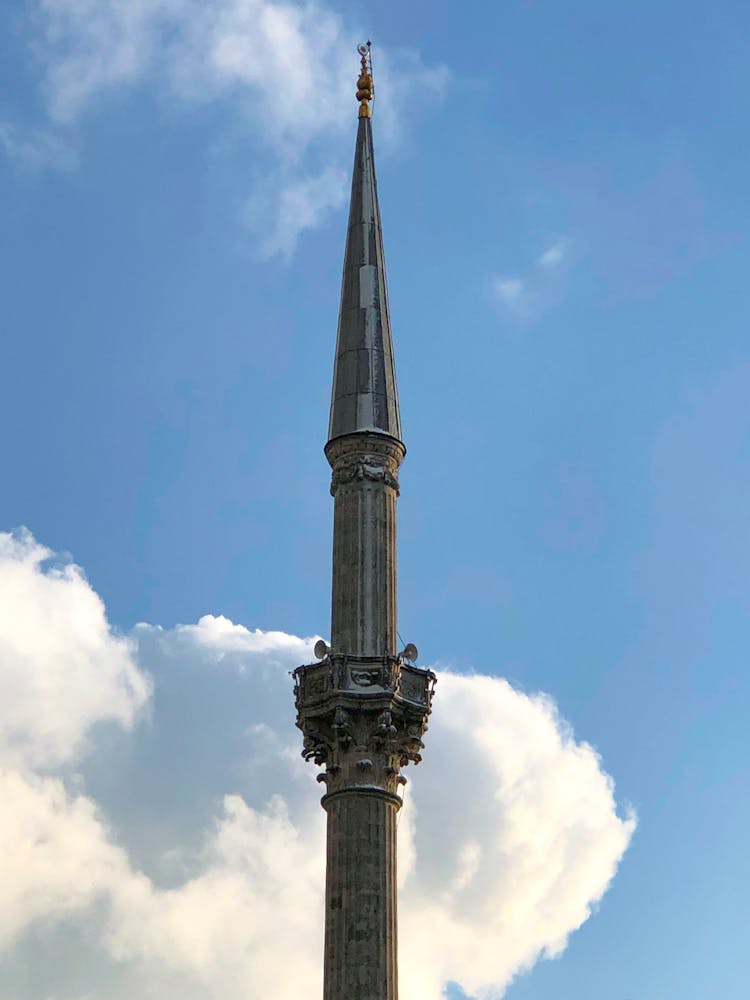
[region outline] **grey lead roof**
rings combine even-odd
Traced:
[[[328,439],[364,431],[383,433],[401,441],[401,429],[391,333],[381,226],[374,163],[370,117],[360,117],[355,152],[350,209],[344,264]]]

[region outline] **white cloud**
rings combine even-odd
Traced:
[[[61,131],[98,107],[139,87],[146,87],[182,108],[212,102],[230,102],[256,145],[256,159],[266,160],[267,190],[253,200],[265,202],[265,216],[275,206],[275,217],[262,241],[263,254],[290,255],[301,232],[319,224],[344,200],[340,176],[349,160],[352,128],[355,121],[356,30],[323,2],[273,2],[269,0],[100,0],[37,0],[33,22],[36,30],[34,49],[51,120]],[[417,53],[407,50],[377,51],[377,93],[387,95],[380,118],[384,139],[397,139],[413,93],[440,96],[447,82],[446,69],[425,66]]]
[[[593,904],[604,894],[631,836],[634,821],[617,816],[611,779],[602,771],[600,759],[590,746],[576,741],[549,697],[522,694],[501,678],[440,674],[436,706],[424,763],[414,777],[412,796],[417,810],[417,864],[403,894],[402,933],[408,943],[402,953],[404,993],[414,1000],[436,1000],[445,981],[456,980],[469,995],[499,996],[516,972],[531,967],[540,956],[554,956],[564,949],[569,935],[589,917]],[[436,940],[429,941],[419,930],[429,925]],[[440,830],[438,839],[426,832]]]
[[[58,778],[40,777],[4,768],[0,772],[0,883],[3,887],[0,909],[0,953],[12,945],[20,933],[33,923],[75,917],[101,899],[106,891],[130,873],[124,853],[112,843],[92,801],[82,796],[71,796]]]
[[[532,313],[536,302],[536,292],[531,289],[527,281],[517,276],[499,275],[491,278],[491,288],[494,299],[503,309],[519,320],[527,319]]]
[[[561,238],[551,243],[536,259],[533,270],[525,276],[513,275],[496,275],[491,278],[490,285],[493,298],[503,309],[517,320],[526,321],[535,318],[560,298],[563,290],[562,280],[567,269],[563,267],[569,255],[570,240]]]
[[[295,826],[290,820],[285,802],[275,796],[263,811],[255,811],[237,796],[226,796],[221,816],[206,842],[201,874],[174,890],[159,890],[143,878],[132,877],[112,893],[112,909],[105,944],[115,959],[133,958],[171,967],[198,980],[207,990],[206,996],[220,996],[238,1000],[253,995],[290,1000],[317,991],[311,986],[319,977],[323,873],[322,818],[310,810],[309,824]],[[289,942],[294,942],[294,963],[287,961]]]
[[[129,728],[149,697],[150,682],[134,661],[132,641],[114,634],[107,623],[104,606],[77,565],[57,560],[25,530],[13,535],[0,532],[0,730],[0,755],[24,760],[35,766],[55,766],[74,759],[82,750],[93,724],[109,720]]]
[[[522,301],[525,291],[524,282],[519,278],[515,277],[511,278],[502,276],[499,276],[493,279],[493,286],[495,294],[498,300],[507,305],[513,307],[517,306]]]
[[[301,233],[322,223],[329,211],[342,205],[346,199],[347,178],[343,171],[328,167],[318,176],[290,182],[279,190],[277,183],[272,185],[270,191],[256,191],[247,204],[247,222],[258,236],[261,255],[267,259],[279,254],[288,259],[293,254]]]
[[[568,241],[564,240],[557,240],[548,247],[539,257],[537,263],[539,267],[546,268],[554,268],[561,264],[566,256],[569,248]]]
[[[95,97],[110,88],[137,81],[156,56],[157,44],[170,12],[178,13],[184,6],[181,0],[171,3],[167,0],[38,0],[35,6],[33,22],[38,31],[35,46],[36,54],[45,71],[44,87],[52,119],[65,125],[75,119]]]
[[[48,991],[108,998],[158,994],[164,1000],[269,996],[282,1000],[320,992],[324,823],[314,769],[301,761],[288,670],[310,658],[312,639],[247,629],[218,615],[169,630],[141,623],[127,640],[111,635],[100,601],[75,566],[50,567],[50,554],[26,534],[6,541],[8,554],[0,563],[0,583],[13,611],[2,619],[3,671],[17,685],[16,655],[36,678],[30,690],[0,702],[0,746],[42,746],[42,756],[7,754],[0,793],[0,948],[13,949],[31,926],[76,922],[103,962],[99,981],[51,982]],[[409,786],[400,824],[402,990],[412,1000],[439,1000],[448,979],[481,997],[499,996],[512,976],[544,955],[556,955],[608,887],[632,833],[633,820],[618,817],[611,781],[591,747],[576,741],[548,698],[520,693],[500,678],[442,673],[423,764],[408,770]],[[153,871],[150,876],[134,862],[127,819],[114,830],[84,785],[30,772],[29,761],[70,760],[50,734],[70,733],[75,746],[98,717],[130,725],[147,691],[145,669],[154,675],[157,693],[148,730],[155,735],[168,723],[168,705],[181,698],[180,737],[184,746],[199,745],[203,760],[210,758],[205,693],[191,691],[190,678],[207,677],[213,696],[241,704],[241,721],[219,714],[222,726],[236,725],[250,755],[244,796],[229,786],[181,881],[161,885],[155,878],[158,862],[141,843],[139,855]],[[151,785],[161,780],[162,814],[168,811],[175,768],[184,767],[196,800],[204,793],[205,775],[180,758],[162,761],[157,754],[135,763],[138,787],[144,765]],[[100,693],[81,705],[80,677]],[[36,699],[45,723],[41,728],[27,707]],[[73,698],[61,691],[60,676],[72,677]],[[78,652],[61,667],[69,643]],[[129,802],[122,815],[137,811],[138,802]],[[45,961],[43,937],[36,961]]]

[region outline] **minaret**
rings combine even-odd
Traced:
[[[369,45],[358,47],[362,58],[357,97],[360,104],[344,265],[328,441],[324,450],[332,469],[331,493],[334,500],[331,648],[319,641],[314,651],[320,662],[294,670],[297,724],[304,734],[303,756],[326,768],[317,778],[327,786],[321,803],[327,813],[327,863],[325,913],[324,1000],[397,1000],[396,816],[401,806],[402,766],[419,761],[435,682],[434,674],[413,666],[415,646],[398,653],[396,594],[396,501],[399,494],[398,472],[406,450],[402,441],[373,150],[371,111],[373,89]]]

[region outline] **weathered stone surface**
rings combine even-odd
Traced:
[[[377,787],[391,794],[397,793],[400,768],[411,762],[419,763],[436,678],[432,672],[407,665],[396,657],[372,658],[333,655],[319,663],[300,667],[294,671],[297,724],[304,736],[303,757],[327,768],[320,779],[326,782],[329,795],[338,790]]]
[[[325,452],[332,467],[331,491],[334,497],[333,571],[331,643],[334,650],[353,655],[378,656],[395,654],[397,642],[396,579],[396,501],[398,494],[398,469],[405,453],[403,445],[394,439],[374,434],[357,434],[329,441]]]
[[[396,828],[397,803],[381,795],[360,793],[340,794],[325,803],[328,811],[325,950],[324,971],[324,1000],[341,1000],[345,997],[360,1000],[396,1000],[398,994],[397,971]]]

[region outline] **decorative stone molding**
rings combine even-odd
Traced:
[[[338,487],[357,481],[367,480],[373,482],[381,482],[394,490],[399,495],[399,484],[398,479],[388,468],[386,463],[376,464],[370,456],[364,456],[360,458],[341,461],[334,467],[331,486],[331,494],[334,495]]]
[[[392,489],[399,495],[398,469],[405,454],[405,448],[401,442],[387,436],[371,433],[363,433],[332,439],[326,446],[326,455],[332,468],[331,494],[335,496],[339,487],[362,481],[379,482]]]
[[[304,736],[303,757],[327,768],[318,780],[326,783],[328,795],[341,791],[379,791],[394,796],[402,779],[399,770],[410,762],[419,763],[436,679],[432,672],[411,666],[392,656],[379,659],[341,656],[334,653],[319,663],[299,667],[294,671],[297,724]]]

